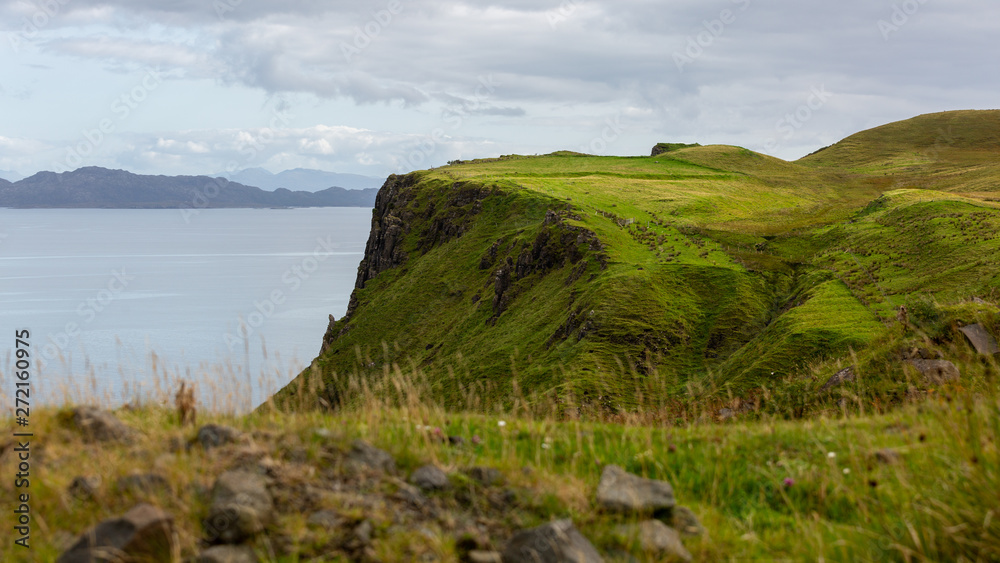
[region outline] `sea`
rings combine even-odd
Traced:
[[[245,412],[260,405],[317,357],[330,314],[339,318],[345,313],[370,229],[371,208],[295,208],[291,209],[0,209],[0,399],[13,405],[15,374],[22,376],[17,349],[27,349],[32,406],[86,402],[108,407],[155,402],[167,404],[182,381],[195,386],[202,408],[220,412]]]

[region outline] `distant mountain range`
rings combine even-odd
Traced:
[[[0,179],[0,207],[30,208],[39,207],[74,208],[195,208],[262,207],[370,207],[374,205],[377,188],[359,189],[345,189],[341,187],[331,187],[318,191],[292,191],[282,188],[270,191],[221,178],[205,176],[164,176],[138,175],[122,170],[113,170],[97,167],[87,167],[66,173],[41,172],[13,183]]]
[[[322,190],[333,186],[337,186],[349,189],[359,189],[380,188],[386,179],[382,178],[360,175],[328,172],[319,170],[299,168],[288,170],[274,174],[262,168],[250,168],[231,174],[224,172],[214,176],[226,178],[231,181],[261,188],[267,190],[273,190],[284,188],[292,190],[315,191]]]

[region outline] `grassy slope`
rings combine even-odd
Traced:
[[[316,364],[339,389],[386,385],[394,365],[418,367],[447,405],[471,406],[468,400],[509,402],[517,385],[528,394],[556,394],[567,402],[631,409],[651,375],[676,390],[692,386],[745,395],[784,376],[808,374],[810,365],[860,350],[883,334],[895,316],[895,307],[921,293],[947,302],[1000,291],[997,229],[1000,216],[982,177],[988,174],[1000,112],[960,113],[924,117],[862,133],[794,164],[730,146],[691,147],[652,157],[595,157],[573,153],[481,160],[415,173],[406,210],[411,228],[403,243],[409,257],[403,266],[382,272],[355,294],[362,306],[336,329],[350,328]],[[553,267],[513,276],[501,316],[494,319],[495,275],[508,255],[515,264],[544,231],[552,241],[580,229],[595,235],[604,248],[598,252],[584,243],[548,246],[556,254]],[[432,245],[434,226],[455,216],[446,203],[457,186],[491,189],[462,235]],[[949,128],[950,147],[936,147],[922,167],[893,165],[894,176],[872,163],[905,161],[942,127]],[[936,190],[914,188],[909,178],[924,175]],[[561,215],[556,225],[545,223],[549,210]],[[482,259],[498,240],[497,259]]]

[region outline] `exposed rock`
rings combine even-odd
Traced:
[[[330,529],[334,529],[339,527],[344,523],[344,519],[334,510],[320,510],[310,515],[307,521],[307,525]]]
[[[466,560],[467,563],[503,563],[502,555],[499,552],[491,551],[473,550],[468,553]]]
[[[228,426],[213,424],[209,424],[200,428],[197,435],[197,440],[205,450],[236,442],[241,438],[242,433],[234,428]]]
[[[355,440],[352,444],[351,449],[348,454],[348,459],[356,465],[360,465],[383,471],[387,473],[395,473],[396,469],[396,464],[394,459],[391,454],[361,440]]]
[[[442,490],[448,488],[449,482],[447,474],[435,465],[425,465],[414,471],[410,478],[411,483],[424,490]]]
[[[724,421],[733,418],[734,414],[734,410],[727,408],[721,408],[717,414],[720,420]]]
[[[92,500],[96,495],[102,482],[102,478],[95,476],[78,476],[72,481],[67,490],[70,495],[80,500]]]
[[[856,377],[854,366],[850,366],[839,371],[829,378],[825,384],[819,389],[819,393],[833,388],[838,387],[848,382],[854,381]]]
[[[71,413],[72,424],[80,431],[86,441],[111,442],[130,442],[137,437],[138,432],[126,425],[109,412],[90,406],[82,406],[74,409]]]
[[[698,518],[690,508],[683,506],[676,506],[672,509],[671,522],[671,527],[676,530],[684,536],[699,536],[705,534],[705,529]]]
[[[621,512],[655,512],[662,509],[669,509],[675,507],[675,501],[672,486],[664,481],[652,480],[629,474],[620,467],[613,465],[607,465],[604,469],[598,486],[597,497],[598,502],[604,509]]]
[[[257,563],[258,559],[253,550],[248,546],[216,545],[202,552],[198,557],[196,563]]]
[[[94,561],[131,561],[170,562],[175,558],[179,550],[177,537],[174,529],[172,516],[158,508],[148,504],[139,504],[120,517],[104,521],[81,535],[76,543],[56,561],[60,563],[90,563]]]
[[[234,470],[223,473],[217,480],[213,488],[213,499],[208,516],[203,523],[207,538],[212,543],[239,543],[248,539],[263,530],[273,517],[274,504],[263,477],[248,471]]]
[[[961,327],[959,330],[963,333],[979,354],[989,356],[1000,354],[1000,348],[995,338],[979,323]]]
[[[952,362],[943,360],[909,360],[908,362],[919,370],[927,383],[937,385],[956,380],[960,378],[960,372]]]
[[[644,551],[654,554],[660,559],[691,561],[692,557],[689,551],[685,548],[677,531],[658,520],[653,519],[644,521],[637,525],[636,524],[619,527],[619,533],[627,537],[633,538],[637,537]]]
[[[602,563],[603,559],[591,543],[576,529],[571,520],[566,519],[557,521],[534,528],[517,532],[506,544],[502,553],[502,563]]]
[[[487,467],[480,467],[471,467],[466,471],[470,478],[471,478],[485,486],[491,486],[502,483],[504,478],[502,473],[498,469]]]
[[[426,505],[428,499],[424,495],[419,488],[400,481],[398,483],[399,489],[394,497],[405,502],[409,503],[415,507],[420,508]]]

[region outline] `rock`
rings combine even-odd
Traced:
[[[172,516],[158,508],[148,504],[139,504],[120,517],[104,521],[81,535],[75,544],[56,561],[60,563],[90,563],[94,561],[130,561],[169,562],[175,559],[179,551],[178,540],[174,529]]]
[[[208,424],[200,428],[197,434],[197,441],[207,450],[227,444],[236,442],[242,437],[242,433],[234,428],[228,426],[213,424]]]
[[[502,483],[504,479],[503,474],[498,469],[487,467],[480,467],[472,467],[467,470],[469,477],[478,482],[484,486],[492,486]]]
[[[506,544],[502,553],[502,563],[602,563],[603,559],[591,543],[576,529],[571,520],[566,519],[557,521],[534,528],[517,532]]]
[[[503,563],[502,555],[499,552],[491,551],[474,550],[469,552],[466,559],[467,563]]]
[[[672,487],[668,482],[647,479],[627,473],[620,467],[613,465],[606,465],[603,471],[597,492],[597,501],[604,509],[621,512],[654,512],[664,509],[669,509],[675,507],[675,501]]]
[[[733,418],[734,414],[733,410],[728,408],[723,408],[718,411],[717,415],[720,419],[724,421]]]
[[[96,495],[102,482],[102,478],[95,476],[78,476],[72,481],[67,490],[70,495],[80,500],[92,500]]]
[[[320,510],[310,515],[307,521],[307,525],[325,528],[328,529],[334,529],[339,527],[344,523],[344,519],[334,510]]]
[[[85,440],[91,442],[120,442],[127,443],[133,441],[139,433],[126,425],[109,412],[88,406],[75,407],[71,412],[71,419],[73,424],[80,432]]]
[[[427,502],[427,497],[423,495],[419,488],[412,486],[401,481],[398,483],[399,489],[394,497],[405,502],[409,503],[415,507],[419,508],[424,507]]]
[[[435,465],[425,465],[414,471],[410,478],[411,483],[424,490],[442,490],[448,488],[449,482],[447,474]]]
[[[952,362],[943,360],[908,360],[908,362],[919,370],[927,383],[936,385],[959,379],[960,377],[960,372]]]
[[[889,448],[876,451],[874,454],[875,459],[879,462],[888,465],[892,465],[901,461],[902,457],[900,453]]]
[[[219,545],[210,548],[202,552],[196,560],[196,563],[257,563],[258,559],[253,550],[248,546],[241,546]]]
[[[989,356],[1000,354],[1000,349],[995,338],[979,323],[961,327],[959,330],[963,333],[979,354]]]
[[[618,529],[620,533],[628,537],[638,537],[640,544],[645,551],[656,555],[658,560],[664,559],[673,560],[691,561],[692,557],[689,551],[685,548],[677,531],[658,520],[646,520],[637,525],[622,526]]]
[[[361,440],[355,440],[348,455],[348,459],[353,463],[357,465],[362,465],[389,473],[395,473],[396,469],[396,464],[392,455]]]
[[[681,534],[685,536],[699,536],[704,534],[705,530],[697,517],[690,508],[682,506],[675,506],[672,511],[671,520],[671,526]]]
[[[157,492],[169,492],[172,490],[171,485],[167,478],[161,475],[149,473],[150,474],[135,474],[122,477],[117,480],[116,487],[119,491],[125,491],[135,494],[153,494]]]
[[[374,526],[370,520],[364,520],[353,530],[354,537],[364,545],[371,545],[372,535],[374,531]]]
[[[203,523],[207,538],[210,543],[239,543],[250,538],[263,530],[273,517],[274,504],[263,477],[251,472],[240,470],[224,472],[217,480],[213,488],[213,499],[208,516]]]
[[[856,376],[854,369],[854,366],[850,366],[839,371],[829,378],[825,384],[819,389],[819,393],[833,388],[838,387],[845,383],[850,382],[855,380]]]

